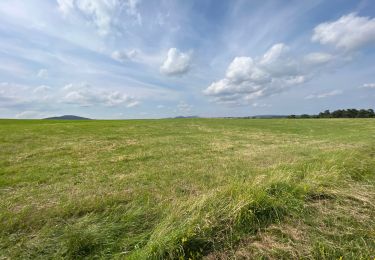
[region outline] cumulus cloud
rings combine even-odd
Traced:
[[[257,83],[263,83],[269,81],[269,74],[263,70],[261,69],[256,65],[251,57],[236,57],[229,66],[226,73],[226,78],[234,82],[238,82],[250,80]]]
[[[331,90],[333,91],[317,94],[312,94],[305,97],[305,99],[320,99],[339,95],[343,93],[341,90]]]
[[[117,20],[121,20],[121,11],[124,10],[127,15],[134,18],[140,25],[142,21],[141,15],[138,9],[139,0],[129,0],[125,1],[117,0],[105,0],[107,1],[99,0],[57,0],[58,7],[65,17],[66,16],[74,12],[82,15],[96,26],[99,34],[104,36],[110,33],[115,25]]]
[[[323,23],[314,28],[314,33],[312,37],[312,41],[331,45],[339,49],[349,50],[353,50],[365,45],[372,43],[375,43],[375,18],[371,19],[368,17],[361,17],[354,13],[353,13],[343,16],[336,21]]]
[[[171,48],[168,52],[166,60],[164,62],[160,68],[161,73],[162,73],[169,76],[176,76],[185,74],[189,71],[191,63],[191,53],[184,53],[175,48]]]
[[[299,61],[292,56],[289,52],[289,48],[283,44],[279,43],[271,47],[262,57],[255,59],[248,57],[235,57],[228,67],[224,78],[212,83],[209,87],[204,90],[204,94],[212,97],[215,102],[227,104],[238,105],[252,103],[255,99],[275,94],[283,91],[289,87],[295,85],[300,84],[306,81],[306,76],[300,70],[301,65]]]
[[[87,84],[80,84],[76,85],[72,84],[67,84],[63,89],[64,93],[62,101],[65,103],[86,107],[97,105],[101,105],[110,107],[115,106],[119,106],[134,107],[140,103],[135,98],[128,95],[124,93],[117,91],[108,91],[91,87]]]

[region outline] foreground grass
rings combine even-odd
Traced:
[[[178,120],[78,121],[0,120],[0,258],[126,258],[131,259],[206,258],[210,259],[245,258],[337,258],[370,259],[375,255],[375,119],[283,120],[182,119]]]

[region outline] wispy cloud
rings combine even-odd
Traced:
[[[335,96],[340,95],[344,92],[340,90],[333,90],[328,92],[316,94],[311,94],[305,97],[305,99],[319,99]]]
[[[362,88],[375,89],[375,83],[366,83],[361,86],[359,87]]]
[[[167,117],[179,110],[178,105],[182,99],[192,109],[200,114],[218,115],[258,113],[287,113],[304,108],[305,98],[313,93],[316,97],[325,93],[320,86],[341,86],[342,98],[329,100],[336,107],[345,107],[350,97],[351,106],[371,106],[374,102],[360,91],[350,93],[349,89],[367,82],[373,82],[375,53],[374,46],[374,12],[375,4],[370,1],[360,4],[353,0],[342,2],[317,0],[289,3],[273,0],[261,1],[189,1],[107,0],[57,0],[53,1],[33,0],[2,0],[0,6],[0,78],[9,84],[0,86],[0,116],[12,117],[25,111],[73,113],[112,118],[114,114],[124,113],[131,118],[144,113]],[[61,88],[71,83],[77,88],[68,91]],[[81,82],[89,82],[85,88],[79,87]],[[318,104],[311,104],[317,111],[321,109]],[[166,109],[160,109],[154,110],[160,105]],[[363,88],[372,89],[370,84]]]

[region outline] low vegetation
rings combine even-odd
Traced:
[[[183,259],[250,259],[255,258],[288,259],[292,258],[323,259],[372,259],[375,255],[375,128],[375,119],[330,119],[308,120],[271,119],[267,120],[219,119],[167,119],[116,121],[0,120],[0,259],[68,258]]]

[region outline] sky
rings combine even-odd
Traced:
[[[40,118],[70,114],[100,119],[159,118],[185,116],[215,117],[265,115],[314,114],[327,109],[362,108],[375,108],[375,1],[369,0],[230,0],[26,0],[0,0],[0,118]]]

